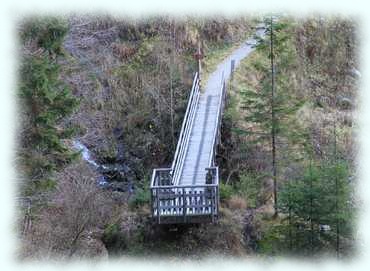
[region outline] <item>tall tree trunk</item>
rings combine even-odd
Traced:
[[[288,216],[289,230],[288,234],[289,242],[289,251],[291,252],[293,251],[292,228],[292,218],[291,201],[291,192],[289,192],[289,203]]]
[[[156,78],[157,80],[157,107],[159,123],[161,124],[160,134],[161,136],[161,141],[164,142],[165,138],[165,134],[164,123],[162,123],[162,116],[161,95],[161,83],[160,79],[161,71],[161,64],[158,59],[157,61],[158,69],[158,74]]]
[[[173,19],[171,33],[171,37],[172,47],[170,59],[170,107],[171,125],[172,145],[173,150],[175,150],[176,146],[174,123],[174,112],[173,105],[174,107],[173,82],[173,73],[174,57],[174,53],[176,49],[175,44],[175,22]]]
[[[272,157],[272,167],[274,198],[274,214],[275,218],[278,214],[277,201],[277,176],[276,153],[276,133],[275,126],[276,126],[274,102],[275,98],[275,71],[274,66],[273,35],[273,19],[271,15],[270,22],[270,49],[271,71],[271,102],[270,100],[271,108],[271,135]]]
[[[336,257],[339,258],[339,222],[338,211],[339,213],[338,198],[339,194],[338,187],[338,177],[336,172],[334,176],[335,178],[335,203],[336,223]],[[337,165],[337,148],[336,129],[336,118],[334,118],[334,161],[336,167]]]
[[[313,179],[312,172],[312,156],[310,159],[310,169],[309,167],[310,173],[310,209],[309,213],[310,223],[310,252],[312,256],[313,254],[313,245],[314,231],[313,218],[312,220],[313,212],[313,182],[312,177]]]

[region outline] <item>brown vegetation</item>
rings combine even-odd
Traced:
[[[108,194],[96,186],[96,175],[84,162],[67,167],[64,171],[59,173],[57,177],[58,183],[56,190],[52,195],[49,204],[42,208],[35,218],[31,229],[29,229],[21,239],[25,246],[22,250],[22,257],[35,257],[39,258],[48,257],[59,257],[63,255],[66,257],[76,256],[76,252],[79,256],[90,253],[81,248],[88,242],[99,237],[96,233],[104,227],[112,212],[113,203]],[[100,245],[101,249],[95,252],[98,256],[105,251],[104,247]]]
[[[272,180],[264,175],[269,163],[269,146],[263,144],[245,145],[247,137],[235,134],[235,128],[255,130],[252,123],[244,123],[241,118],[245,109],[240,107],[237,91],[240,87],[260,88],[261,74],[257,72],[250,59],[258,61],[260,56],[253,53],[249,59],[242,63],[230,86],[230,103],[222,129],[222,143],[218,158],[223,182],[227,188],[227,198],[223,200],[218,223],[172,228],[156,227],[150,218],[147,189],[152,167],[167,166],[171,163],[196,64],[193,57],[199,38],[208,64],[219,57],[211,54],[244,39],[252,24],[250,19],[190,19],[176,22],[170,18],[156,18],[145,21],[128,21],[107,17],[70,16],[68,24],[68,31],[62,47],[65,54],[56,58],[61,67],[59,76],[81,100],[78,110],[71,116],[60,121],[57,127],[76,127],[76,135],[94,154],[97,162],[124,165],[128,168],[127,172],[120,172],[116,178],[117,188],[131,181],[135,192],[111,191],[97,186],[98,173],[81,159],[76,159],[55,171],[56,185],[47,190],[37,190],[29,204],[22,209],[21,258],[36,258],[107,257],[113,255],[148,255],[203,256],[209,254],[237,255],[242,256],[255,253],[271,222],[260,218],[272,214]],[[356,44],[353,37],[354,27],[349,21],[335,20],[326,22],[313,18],[297,22],[293,33],[294,43],[290,44],[298,56],[289,75],[290,89],[298,98],[307,100],[294,117],[304,129],[310,131],[309,137],[315,147],[315,156],[324,156],[331,139],[329,126],[332,119],[340,117],[338,139],[342,153],[350,161],[354,160],[352,127],[354,122],[352,114],[355,109],[357,82],[350,70],[358,64],[355,58]],[[21,188],[38,179],[27,179],[30,170],[41,168],[46,156],[41,156],[31,148],[23,158],[34,162],[38,166],[20,168],[24,174]],[[279,153],[279,162],[284,163],[292,156],[303,161],[304,155],[298,150],[291,151],[288,147],[297,147],[297,143],[279,142],[287,151]],[[300,163],[293,163],[279,172],[281,183],[303,172]],[[24,47],[25,55],[41,51],[35,41]],[[327,45],[333,31],[341,38]],[[22,138],[26,139],[28,126],[22,128]],[[71,142],[67,139],[63,142],[69,147]],[[256,139],[252,136],[248,137],[248,142]],[[337,43],[347,45],[338,48]],[[26,114],[24,124],[28,123]]]

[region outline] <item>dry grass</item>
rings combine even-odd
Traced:
[[[235,210],[237,209],[242,210],[247,208],[247,204],[245,199],[244,198],[237,195],[233,195],[227,202],[227,205],[230,209]]]

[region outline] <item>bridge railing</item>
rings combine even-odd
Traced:
[[[186,111],[184,117],[176,149],[173,161],[171,167],[171,171],[170,173],[172,177],[172,184],[176,185],[179,181],[179,178],[181,174],[188,145],[192,126],[194,121],[196,109],[198,103],[200,90],[200,84],[199,86],[200,79],[198,73],[196,73],[193,80],[192,90],[191,91]]]
[[[218,108],[216,122],[216,127],[214,131],[212,142],[212,147],[208,165],[211,167],[215,166],[215,158],[217,154],[217,147],[220,142],[221,134],[221,130],[222,116],[224,108],[226,97],[226,85],[224,75],[224,73],[222,74],[220,92],[221,94],[219,98],[218,104]]]
[[[218,184],[218,167],[206,168],[208,179],[204,185],[173,185],[169,183],[170,175],[170,168],[155,169],[152,179],[150,191],[151,193],[152,211],[152,217],[156,220],[158,224],[173,223],[188,223],[209,221],[214,222],[217,216],[219,207],[218,204],[219,195]]]
[[[217,152],[217,147],[220,141],[222,116],[224,108],[226,96],[226,87],[224,74],[222,75],[218,105],[216,124],[212,140],[212,147],[208,165],[206,172],[206,179],[204,185],[179,185],[179,180],[188,146],[191,130],[194,120],[200,93],[199,78],[198,74],[195,74],[189,100],[182,125],[174,158],[171,168],[158,168],[153,170],[150,188],[151,197],[152,217],[155,218],[158,224],[167,223],[188,223],[209,221],[213,222],[218,215],[219,205],[219,170],[215,163],[215,159]]]

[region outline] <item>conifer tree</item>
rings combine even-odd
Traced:
[[[20,103],[28,123],[27,124],[28,129],[22,133],[21,142],[24,154],[24,163],[29,170],[28,177],[32,180],[39,182],[46,179],[50,181],[50,173],[69,162],[76,154],[70,151],[63,145],[62,140],[70,137],[73,132],[73,128],[63,128],[60,124],[63,119],[72,113],[78,104],[78,100],[73,96],[70,90],[59,78],[59,66],[57,62],[58,56],[62,54],[62,43],[66,30],[65,25],[60,21],[54,19],[37,21],[31,21],[27,23],[23,31],[29,31],[36,36],[27,36],[25,32],[23,36],[24,40],[33,39],[42,50],[40,52],[24,56],[20,71],[21,84],[19,89]]]
[[[350,196],[350,185],[348,182],[348,167],[345,161],[337,160],[334,164],[332,159],[325,161],[319,161],[321,164],[310,162],[304,175],[300,178],[287,183],[280,194],[279,207],[282,212],[291,212],[291,218],[296,237],[294,250],[301,250],[302,253],[313,254],[318,252],[323,249],[327,249],[326,243],[332,243],[338,254],[340,238],[350,236],[351,223],[350,206],[348,200]],[[339,231],[342,227],[343,231]]]
[[[294,96],[294,92],[291,88],[289,80],[289,70],[291,70],[294,64],[294,53],[288,45],[291,41],[288,31],[289,27],[289,23],[280,20],[276,17],[271,16],[264,21],[266,26],[265,35],[262,37],[255,37],[258,41],[256,48],[257,51],[262,57],[253,63],[256,70],[261,74],[260,85],[258,89],[241,89],[243,108],[246,110],[245,121],[251,125],[250,129],[246,129],[240,132],[245,135],[249,136],[248,143],[263,146],[270,145],[270,164],[274,190],[274,204],[275,216],[278,212],[277,205],[278,158],[277,156],[279,139],[281,139],[289,137],[294,142],[300,137],[295,133],[296,129],[292,129],[292,123],[289,116],[295,113],[301,104]]]

